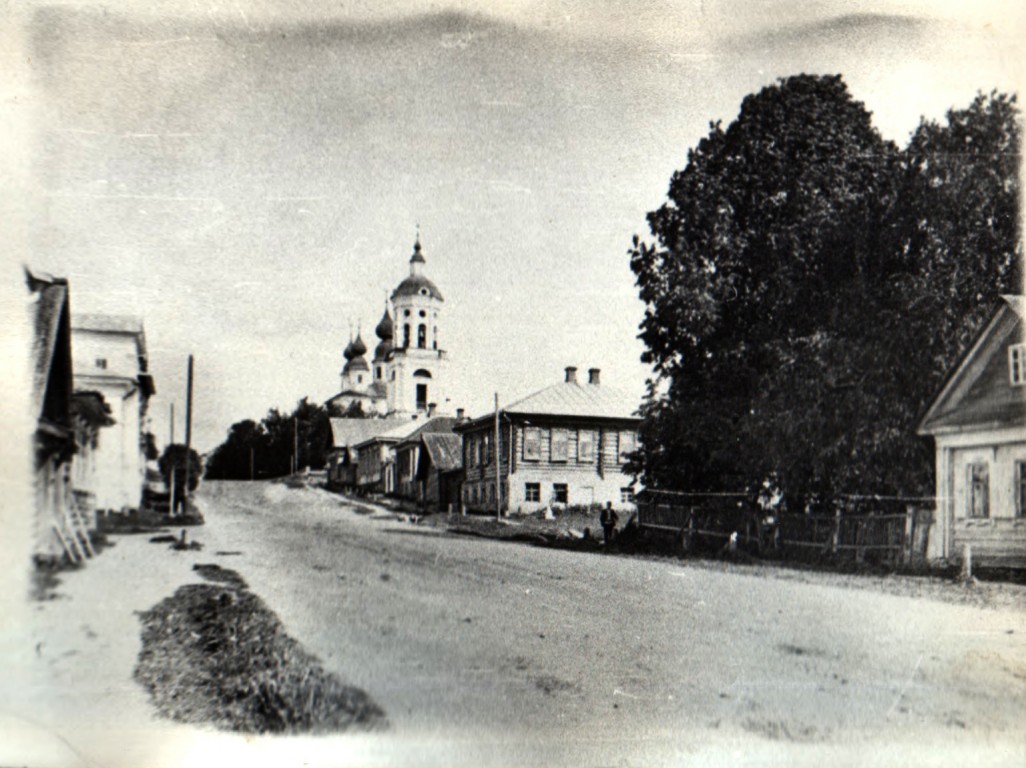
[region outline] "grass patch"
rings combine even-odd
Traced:
[[[140,616],[143,625],[142,647],[134,673],[135,680],[147,689],[159,714],[182,723],[211,724],[222,729],[247,733],[329,733],[355,728],[376,728],[386,726],[385,714],[362,690],[343,684],[287,633],[277,616],[255,595],[236,583],[244,581],[233,571],[203,565],[196,569],[204,576],[236,585],[188,584]]]

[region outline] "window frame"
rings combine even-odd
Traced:
[[[540,427],[530,426],[523,428],[523,442],[522,457],[523,461],[532,462],[541,462],[541,453],[542,431]],[[529,451],[529,446],[533,444],[533,451]]]
[[[578,432],[578,444],[577,459],[578,463],[593,463],[596,459],[596,444],[597,446],[596,434],[594,430],[580,429]],[[587,445],[587,454],[582,448]]]
[[[565,463],[569,461],[569,430],[564,428],[554,427],[549,430],[550,456],[550,462],[557,463]]]
[[[1013,465],[1014,469],[1013,481],[1015,484],[1015,508],[1014,513],[1016,518],[1021,518],[1026,517],[1026,459],[1014,461]]]
[[[524,487],[524,494],[525,502],[534,503],[541,503],[541,482],[525,482]]]
[[[1012,387],[1026,386],[1026,343],[1010,344],[1008,348],[1009,382]]]
[[[558,504],[569,505],[569,485],[566,483],[553,483],[552,488],[552,499],[554,504]]]
[[[990,518],[989,469],[989,463],[985,461],[967,462],[966,469],[966,506],[965,513],[966,519],[977,520],[985,520]],[[982,501],[982,514],[975,514],[978,486],[980,490],[979,497]],[[982,470],[978,476],[976,470]]]

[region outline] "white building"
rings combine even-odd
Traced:
[[[360,334],[344,348],[345,363],[341,375],[341,390],[325,403],[332,415],[346,415],[358,405],[363,414],[390,415],[412,415],[428,412],[433,405],[447,411],[445,394],[448,358],[441,346],[441,323],[444,298],[433,282],[424,275],[425,258],[418,235],[410,261],[410,273],[394,290],[375,331],[379,341],[369,363],[365,356],[369,351]]]
[[[129,316],[99,315],[75,315],[72,319],[72,344],[74,383],[77,391],[100,393],[110,408],[115,424],[100,431],[94,455],[96,509],[119,511],[138,508],[141,502],[145,467],[143,435],[147,428],[146,413],[148,399],[155,393],[153,378],[148,374],[145,336],[141,319]]]

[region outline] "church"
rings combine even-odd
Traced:
[[[440,344],[440,317],[444,299],[435,284],[424,275],[425,258],[418,233],[409,263],[409,274],[393,291],[375,330],[378,340],[371,359],[367,360],[368,348],[360,333],[345,346],[340,391],[325,403],[330,416],[405,416],[430,415],[437,407],[448,410],[444,394],[448,359]]]

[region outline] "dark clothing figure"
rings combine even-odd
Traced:
[[[607,503],[606,507],[602,511],[600,517],[600,522],[602,526],[604,535],[604,542],[607,547],[611,544],[618,517],[616,513],[613,509],[611,503]]]

